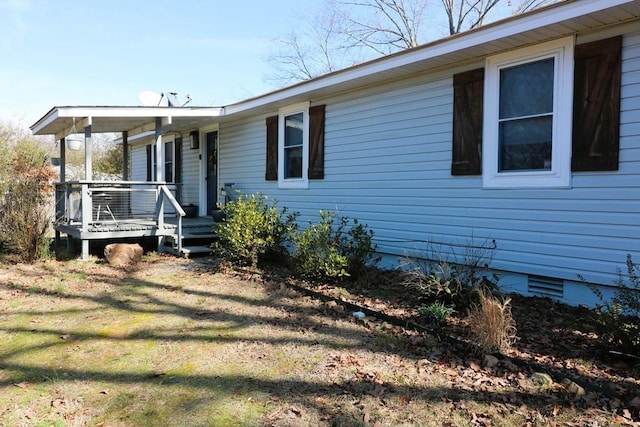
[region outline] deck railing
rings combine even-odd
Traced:
[[[178,234],[182,233],[181,218],[186,215],[173,193],[176,191],[175,186],[162,182],[132,181],[70,181],[56,184],[56,224],[61,225],[67,225],[76,227],[85,232],[105,224],[117,226],[121,223],[141,223],[154,225],[160,230],[164,228],[166,216],[178,217]]]

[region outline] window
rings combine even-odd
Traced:
[[[324,179],[324,125],[325,109],[324,105],[310,107],[308,102],[281,109],[279,115],[266,118],[267,134],[266,172],[265,176],[266,180],[277,180],[280,188],[308,188],[309,179]]]
[[[283,157],[284,169],[283,176],[285,180],[292,179],[303,179],[303,153],[305,146],[304,139],[308,140],[308,136],[305,135],[304,114],[300,112],[283,117],[284,125]]]
[[[179,178],[176,173],[180,172],[175,168],[180,167],[174,163],[174,159],[179,158],[178,152],[181,152],[181,141],[177,140],[177,142],[171,141],[164,143],[164,181],[170,183],[179,182]],[[147,181],[155,181],[156,161],[156,155],[155,144],[147,145]]]
[[[484,185],[488,187],[506,187],[510,188],[569,184],[569,176],[571,172],[618,170],[619,155],[620,105],[622,51],[622,36],[618,36],[574,46],[573,77],[571,73],[571,41],[560,41],[490,58],[487,62],[487,71],[483,68],[458,73],[453,76],[453,125],[451,174],[455,176],[481,175],[485,172]],[[566,114],[573,94],[573,118]],[[566,144],[572,127],[571,147]],[[571,158],[571,171],[566,163]]]
[[[527,187],[569,187],[571,174],[571,115],[573,80],[573,38],[568,38],[488,58],[486,63],[483,148],[483,183],[485,187],[500,188]]]
[[[554,58],[548,58],[542,60],[506,68],[500,70],[498,133],[498,172],[519,171],[551,170],[552,145],[554,82]]]
[[[170,183],[174,182],[174,143],[175,142],[171,141],[164,144],[164,150],[165,148],[164,155],[165,159],[164,164],[164,177],[166,182]]]
[[[308,143],[309,139],[308,126],[309,103],[304,103],[289,107],[281,110],[279,115],[278,124],[278,182],[280,187],[297,188],[306,188],[308,185],[308,176],[307,172],[308,164]]]

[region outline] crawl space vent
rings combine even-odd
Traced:
[[[543,297],[547,297],[555,299],[562,299],[564,292],[564,284],[562,280],[536,276],[529,276],[528,285],[528,293],[532,295]]]

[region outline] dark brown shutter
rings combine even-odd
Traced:
[[[454,75],[454,91],[453,134],[452,159],[451,171],[452,175],[476,175],[481,174],[481,159],[482,139],[483,107],[484,69],[482,68]]]
[[[147,171],[146,169],[147,177],[147,181],[152,181],[152,145],[146,145],[146,163]]]
[[[308,179],[324,179],[324,141],[325,105],[320,105],[318,106],[310,107],[309,112],[310,129],[309,140],[309,162]]]
[[[176,137],[174,144],[174,164],[175,162],[174,168],[175,172],[174,173],[174,183],[182,183],[182,159],[183,137]]]
[[[572,171],[589,171],[618,170],[621,69],[622,36],[575,46],[575,55],[572,162]]]
[[[266,169],[265,180],[278,180],[278,116],[271,116],[266,119]]]

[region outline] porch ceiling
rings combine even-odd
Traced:
[[[92,125],[92,133],[103,133],[128,131],[130,136],[149,131],[155,130],[155,118],[161,118],[163,133],[174,132],[182,133],[213,124],[223,113],[223,108],[213,107],[99,107],[84,106],[86,107],[54,107],[42,118],[30,127],[34,135],[54,135],[57,140],[72,134],[75,118],[75,128],[78,133],[84,133],[84,126]]]

